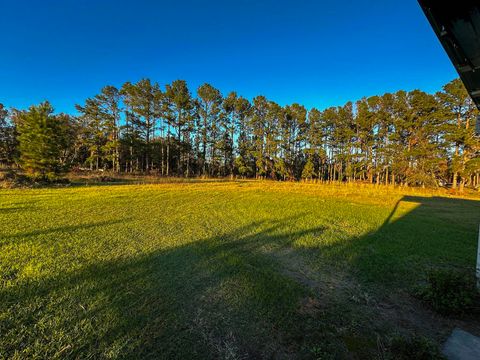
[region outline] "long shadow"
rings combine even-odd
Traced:
[[[287,246],[290,242],[311,232],[320,233],[322,228],[284,234],[281,223],[273,224],[261,232],[254,232],[261,223],[253,223],[232,233],[130,259],[119,259],[93,265],[76,272],[62,274],[33,283],[26,283],[0,290],[2,305],[17,315],[14,323],[0,323],[0,330],[7,343],[3,349],[8,357],[27,348],[37,350],[42,357],[102,357],[109,353],[109,357],[182,359],[191,358],[262,358],[302,351],[301,346],[307,337],[314,337],[327,330],[317,326],[316,333],[308,331],[301,315],[297,313],[298,302],[308,294],[308,289],[280,273],[278,262],[261,250],[266,246]],[[49,327],[36,326],[54,315]],[[28,333],[21,331],[19,324],[30,327]]]
[[[433,197],[403,196],[395,205],[381,227],[361,237],[356,237],[327,246],[320,246],[318,250],[336,259],[342,259],[347,262],[351,271],[361,279],[373,284],[396,287],[403,286],[410,286],[416,282],[432,267],[457,267],[473,273],[475,267],[478,225],[480,221],[480,201],[453,198]],[[396,216],[397,211],[402,204],[413,203],[414,209],[405,214]]]
[[[36,210],[37,208],[33,206],[14,206],[12,207],[8,207],[0,208],[0,215],[3,214],[7,214],[12,213],[17,214],[20,212],[31,212]],[[14,204],[17,205],[19,204]]]
[[[85,224],[73,225],[56,227],[45,229],[40,229],[32,231],[13,234],[9,235],[5,235],[0,233],[0,246],[7,244],[13,241],[17,243],[20,241],[26,241],[40,235],[51,235],[57,233],[66,233],[87,229],[112,225],[129,221],[129,219],[120,219],[118,220],[113,220],[97,222]]]
[[[224,358],[313,358],[335,353],[344,354],[354,351],[361,352],[346,345],[335,326],[348,320],[349,313],[342,314],[341,309],[303,306],[304,300],[314,296],[308,286],[285,274],[281,260],[272,254],[287,248],[303,257],[306,249],[296,249],[293,245],[296,239],[311,235],[318,236],[325,228],[316,227],[292,233],[285,226],[296,219],[285,219],[269,224],[255,222],[229,233],[177,247],[160,250],[130,258],[119,258],[87,266],[77,271],[63,273],[34,282],[22,282],[0,288],[0,306],[14,317],[0,320],[0,347],[3,357],[82,358],[201,359]],[[417,203],[416,208],[401,217],[395,216],[401,204],[396,204],[380,228],[359,238],[353,238],[334,245],[321,245],[307,250],[315,261],[337,261],[360,280],[377,285],[398,287],[415,282],[424,270],[433,266],[459,266],[473,269],[476,239],[476,223],[480,214],[480,202],[460,199],[404,196],[401,201]],[[373,342],[361,346],[376,348],[377,343]],[[66,231],[59,227],[50,231]],[[21,236],[39,235],[35,232]]]

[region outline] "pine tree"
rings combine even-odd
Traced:
[[[20,160],[23,168],[35,176],[45,179],[50,179],[54,178],[68,170],[68,163],[64,160],[65,151],[73,142],[73,136],[71,118],[67,115],[53,115],[54,109],[47,101],[37,106],[31,106],[28,111],[20,111],[15,114],[15,120],[18,131],[19,150],[21,155]]]
[[[158,84],[153,83],[148,79],[143,79],[134,84],[127,82],[122,87],[121,93],[122,93],[124,102],[128,107],[133,115],[132,120],[132,125],[138,127],[138,132],[142,135],[143,145],[142,168],[148,172],[152,167],[151,160],[152,154],[151,141],[155,136],[155,127],[158,114],[158,107],[156,101],[160,90]]]
[[[478,138],[473,135],[473,121],[475,117],[476,110],[474,105],[460,79],[455,79],[444,86],[442,92],[437,93],[437,97],[443,106],[445,121],[444,125],[445,135],[445,139],[451,143],[454,150],[451,156],[452,188],[457,188],[459,176],[461,191],[468,180],[477,170],[476,165],[477,161],[470,161],[475,158],[475,153],[479,146]]]
[[[199,105],[200,128],[198,130],[201,134],[201,166],[203,175],[214,175],[218,170],[219,164],[218,155],[218,151],[221,147],[220,136],[220,122],[222,111],[222,95],[219,90],[208,84],[202,84],[197,90]]]
[[[407,125],[409,129],[409,134],[407,154],[409,161],[409,166],[406,175],[406,180],[408,184],[425,186],[427,185],[436,186],[441,163],[445,156],[442,140],[438,135],[441,130],[442,120],[439,111],[439,104],[434,96],[418,90],[415,90],[409,93],[409,104],[411,111],[407,121]]]
[[[249,101],[242,97],[238,97],[235,104],[235,111],[236,117],[235,122],[238,129],[238,136],[237,143],[238,155],[235,160],[235,166],[241,176],[247,176],[251,177],[254,176],[254,159],[252,153],[253,149],[251,125],[251,121],[250,120],[252,111],[252,107]]]
[[[232,178],[234,173],[235,149],[234,145],[237,126],[238,126],[237,121],[236,106],[238,98],[236,92],[231,92],[223,99],[222,110],[223,115],[222,118],[222,146],[224,154],[224,175],[230,175]]]
[[[95,97],[100,107],[103,126],[105,133],[107,139],[102,149],[106,160],[111,163],[111,168],[116,172],[120,172],[120,126],[119,128],[121,111],[120,102],[120,93],[118,89],[113,86],[107,86],[102,89],[100,94]]]
[[[312,160],[309,158],[305,164],[302,171],[301,178],[307,180],[311,180],[315,175],[314,165]]]
[[[254,176],[257,178],[264,178],[267,174],[267,164],[265,148],[265,133],[267,118],[269,103],[267,99],[263,96],[258,96],[253,99],[252,116],[250,120],[250,124],[252,131],[252,143],[251,154],[254,160],[255,166],[255,172]]]
[[[307,162],[311,162],[313,166],[312,176],[320,176],[321,169],[325,162],[326,158],[326,153],[324,147],[324,140],[326,135],[324,129],[323,116],[321,112],[315,108],[312,108],[308,113],[306,134],[307,146],[305,150],[307,158]],[[319,172],[315,171],[316,168]]]
[[[9,166],[13,164],[17,155],[17,151],[16,128],[14,123],[12,123],[7,109],[5,109],[4,105],[0,103],[0,163],[4,165]]]
[[[106,158],[103,151],[108,139],[106,135],[104,119],[100,105],[96,98],[87,99],[84,106],[76,105],[77,110],[81,113],[80,120],[82,124],[82,130],[80,135],[82,139],[82,142],[88,153],[86,161],[90,167],[91,170],[99,170],[104,165],[104,161]]]
[[[177,175],[184,175],[189,176],[190,172],[189,164],[190,160],[190,155],[192,148],[190,134],[193,129],[194,116],[191,112],[195,109],[192,97],[185,80],[176,80],[166,87],[164,99],[165,99],[165,116],[168,120],[169,124],[175,128],[178,149],[177,170]]]
[[[25,167],[41,176],[47,176],[73,165],[83,166],[88,165],[93,169],[147,172],[157,168],[160,175],[180,175],[235,176],[291,180],[316,178],[331,181],[363,181],[371,183],[392,185],[437,186],[452,182],[452,188],[480,187],[479,137],[474,135],[474,120],[477,112],[461,82],[457,79],[444,86],[442,91],[432,95],[417,90],[364,98],[358,101],[320,111],[314,108],[308,111],[300,103],[282,107],[263,96],[254,97],[253,103],[231,91],[224,99],[219,90],[208,84],[198,87],[196,98],[192,97],[185,81],[179,80],[167,85],[164,92],[147,78],[135,84],[125,83],[120,91],[110,85],[78,107],[81,116],[75,119],[63,114],[53,115],[50,105],[44,104],[24,112],[16,111],[10,116],[0,105],[0,163],[11,165],[19,154]],[[27,145],[25,138],[38,134],[31,143],[40,142],[39,138],[49,145],[50,137],[63,135],[55,141],[61,148],[53,158],[46,152],[43,171],[38,154]],[[35,131],[24,131],[17,137],[23,139],[23,146],[16,147],[16,128],[20,129],[22,117],[29,118],[30,128],[38,127]],[[44,118],[50,124],[69,124],[53,134],[51,126],[42,127],[33,119]]]

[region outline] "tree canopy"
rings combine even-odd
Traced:
[[[50,104],[44,103],[25,111],[0,109],[0,162],[7,164],[17,163],[28,170],[42,175],[59,172],[70,167],[133,173],[149,173],[164,176],[245,177],[284,180],[359,181],[381,184],[436,186],[450,184],[454,187],[480,186],[479,138],[474,135],[474,121],[477,111],[459,79],[447,83],[437,94],[429,94],[419,90],[403,91],[365,98],[327,109],[306,109],[301,103],[282,106],[260,95],[250,101],[233,92],[225,95],[208,83],[201,85],[193,95],[184,80],[177,80],[163,87],[147,78],[134,83],[127,82],[119,88],[107,86],[77,107],[78,116],[54,115]]]

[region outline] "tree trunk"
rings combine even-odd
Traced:
[[[167,155],[166,170],[166,174],[167,178],[169,175],[169,171],[170,155],[170,124],[168,125],[167,136],[167,152],[166,157]]]

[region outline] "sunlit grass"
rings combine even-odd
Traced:
[[[324,284],[335,287],[346,278],[365,289],[380,294],[408,288],[422,280],[426,270],[432,267],[452,266],[474,271],[476,232],[480,201],[438,196],[441,192],[356,186],[261,182],[186,182],[138,185],[81,186],[55,189],[1,190],[0,198],[0,357],[26,358],[30,357],[181,358],[228,358],[284,356],[313,356],[319,351],[356,352],[340,340],[359,332],[358,325],[368,321],[368,314],[358,314],[341,295],[321,294]],[[327,302],[329,306],[313,312],[305,310],[305,299]]]

